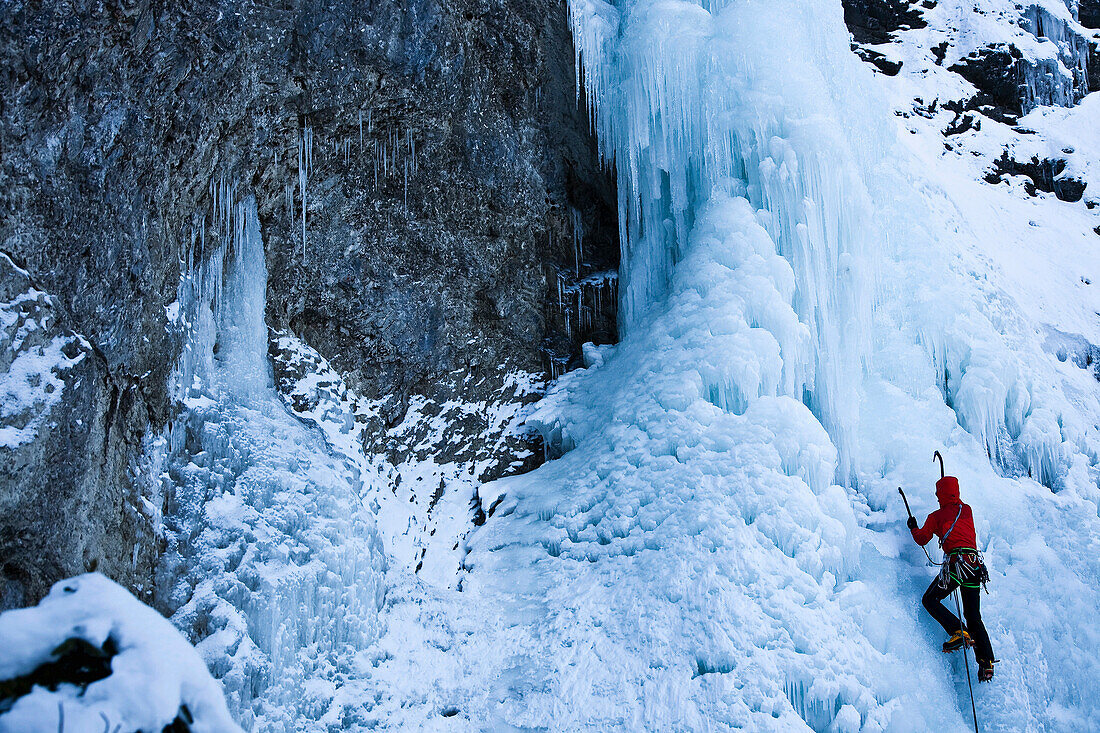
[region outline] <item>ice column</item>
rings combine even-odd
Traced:
[[[289,413],[273,389],[268,358],[268,334],[264,318],[267,272],[255,197],[235,201],[232,188],[220,184],[215,190],[215,214],[211,227],[222,240],[204,259],[203,234],[195,236],[180,285],[180,304],[189,337],[172,384],[184,409],[170,427],[165,493],[166,548],[158,582],[161,606],[171,612],[173,622],[191,637],[222,683],[233,714],[250,730],[325,730],[320,721],[335,703],[337,689],[355,670],[355,655],[377,638],[385,562],[372,513],[359,499],[365,476],[331,451],[321,434]]]
[[[255,197],[249,196],[236,206],[236,216],[225,225],[232,227],[230,246],[231,267],[218,313],[219,348],[217,357],[221,364],[220,372],[227,392],[243,397],[255,395],[271,388],[272,380],[267,354],[267,329],[265,315],[267,275],[263,241],[261,237]]]
[[[748,34],[736,18],[758,13],[764,24],[782,22],[784,11],[755,0],[729,5],[723,2],[607,3],[602,0],[574,0],[570,5],[576,50],[604,159],[615,163],[618,179],[621,245],[620,330],[627,337],[665,297],[698,213],[715,192],[745,197],[758,212],[758,219],[795,272],[796,286],[792,304],[814,339],[810,353],[787,350],[783,355],[782,392],[805,402],[828,429],[841,454],[840,479],[846,480],[860,383],[869,342],[870,316],[867,257],[874,229],[869,199],[846,142],[829,123],[838,105],[832,87],[837,83],[800,56],[782,70],[752,61],[766,56],[753,49],[770,40]],[[835,27],[832,4],[812,3],[798,10],[797,31],[777,29],[773,37],[794,36],[827,58],[849,52],[847,39],[828,37],[819,28]]]

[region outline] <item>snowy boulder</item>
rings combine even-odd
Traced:
[[[37,607],[8,611],[0,616],[0,733],[112,731],[184,731],[219,733],[241,730],[229,715],[221,690],[196,651],[168,621],[105,576],[93,573],[58,582]]]

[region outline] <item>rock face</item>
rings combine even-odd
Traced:
[[[990,183],[999,183],[1005,175],[1026,177],[1029,181],[1024,185],[1029,194],[1034,195],[1037,190],[1053,193],[1061,200],[1069,202],[1076,202],[1082,199],[1086,186],[1084,182],[1076,178],[1063,176],[1068,164],[1065,160],[1051,159],[1040,160],[1036,157],[1023,162],[1012,159],[1006,153],[994,163],[994,170],[987,174],[986,181]]]
[[[475,371],[506,363],[531,371],[546,369],[548,357],[538,348],[547,337],[555,340],[556,354],[578,351],[574,339],[563,340],[564,320],[556,311],[555,291],[559,272],[572,281],[589,273],[582,263],[588,258],[596,268],[614,267],[618,251],[610,181],[596,169],[591,140],[586,135],[586,114],[577,108],[564,7],[540,2],[402,3],[319,10],[301,17],[282,76],[263,80],[277,89],[298,88],[298,97],[277,102],[278,107],[295,106],[301,115],[284,117],[275,146],[292,153],[264,169],[274,195],[266,196],[260,213],[272,246],[269,323],[290,328],[332,361],[337,370],[351,374],[359,392],[369,397],[426,390],[437,376],[457,369]],[[284,185],[300,186],[297,145],[304,140],[312,148],[305,188],[304,236],[301,191],[281,197]],[[575,269],[574,238],[588,230],[589,256]],[[599,328],[610,332],[606,313]]]
[[[131,401],[111,378],[102,353],[71,331],[71,319],[58,299],[38,288],[32,278],[5,255],[0,255],[0,413],[4,419],[0,434],[0,550],[3,572],[0,606],[24,605],[43,593],[49,578],[95,568],[100,562],[105,571],[124,576],[151,565],[152,544],[140,541],[148,518],[136,509],[142,506],[129,482],[116,480],[127,457],[126,415],[133,415]],[[114,527],[113,532],[81,531],[81,527]]]
[[[927,26],[922,16],[918,0],[843,0],[845,22],[856,44],[882,44],[888,42],[897,31],[904,29],[919,29]]]
[[[1013,124],[1024,112],[1025,96],[1020,93],[1023,82],[1021,71],[1022,55],[1018,49],[1012,46],[997,45],[980,49],[948,68],[958,74],[975,86],[978,91],[966,104],[966,108],[976,110],[987,116],[1007,124]]]
[[[1100,28],[1100,0],[1080,0],[1078,10],[1078,17],[1079,21],[1084,27],[1094,29]]]
[[[1,249],[13,263],[0,273],[5,293],[42,292],[52,335],[71,340],[85,356],[61,373],[66,386],[32,435],[17,448],[0,448],[0,557],[4,558],[2,607],[32,603],[58,578],[96,567],[135,590],[146,592],[159,549],[157,495],[148,495],[144,444],[177,411],[166,385],[182,344],[172,315],[180,273],[216,239],[209,225],[218,190],[256,196],[268,251],[268,325],[295,333],[325,357],[365,396],[390,395],[388,423],[398,424],[414,394],[444,400],[465,389],[468,402],[498,389],[488,368],[503,364],[534,372],[576,364],[583,341],[615,339],[613,285],[618,249],[613,181],[599,165],[585,110],[577,106],[572,51],[563,4],[554,0],[423,0],[346,5],[307,0],[267,3],[208,0],[187,4],[129,1],[98,4],[75,1],[44,4],[11,2],[0,16],[0,145]],[[18,421],[4,412],[5,429]]]
[[[1089,46],[1090,52],[1088,68],[1088,81],[1090,90],[1100,90],[1100,34],[1095,34]],[[1100,0],[1080,0],[1078,11],[1079,22],[1086,28],[1093,29],[1100,29]]]

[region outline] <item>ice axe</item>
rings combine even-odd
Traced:
[[[898,491],[902,498],[909,518],[914,518],[912,513],[906,497],[901,487],[898,487]]]
[[[901,487],[898,487],[899,494],[901,494],[909,519],[910,518],[915,520],[912,513],[906,497]],[[928,561],[929,566],[936,566],[937,564],[932,561],[926,548],[922,546],[922,549]],[[938,450],[935,455],[939,455]],[[941,459],[941,467],[942,465],[942,457]]]
[[[945,475],[945,471],[943,458],[939,451],[934,451],[933,462],[939,461],[941,476],[941,480]],[[909,518],[913,518],[913,516],[907,500],[900,486],[898,490],[903,499]],[[931,559],[926,548],[922,547],[922,548],[930,566],[937,566]]]

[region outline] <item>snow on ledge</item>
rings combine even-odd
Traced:
[[[38,685],[15,701],[9,710],[0,713],[0,733],[101,731],[105,729],[125,731],[160,731],[180,716],[188,720],[192,733],[227,733],[242,730],[230,717],[219,685],[210,675],[198,653],[168,621],[104,575],[93,573],[58,582],[37,606],[0,613],[0,690],[55,659],[54,653],[64,642],[80,638],[97,649],[118,650],[110,660],[110,675],[90,683],[82,693],[76,684],[62,684],[52,691]],[[0,700],[0,712],[7,705]]]

